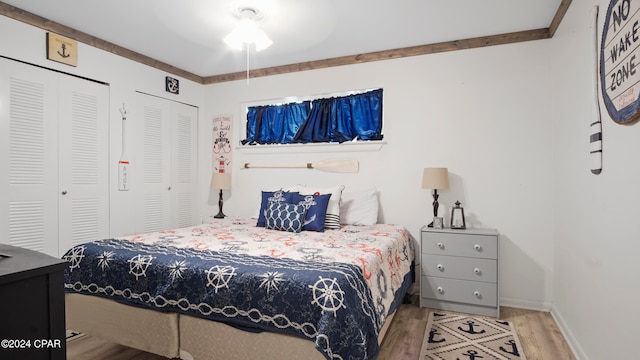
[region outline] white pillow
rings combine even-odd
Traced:
[[[340,208],[340,223],[347,225],[373,225],[377,223],[378,211],[379,206],[378,199],[378,192],[375,187],[357,191],[346,191],[342,193]]]
[[[338,186],[327,188],[319,188],[307,186],[301,186],[297,189],[301,195],[312,195],[316,193],[321,194],[331,194],[327,208],[327,211],[325,221],[325,230],[340,229],[340,204],[342,193],[344,189],[344,185],[338,185]]]

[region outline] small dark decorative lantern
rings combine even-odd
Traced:
[[[462,204],[458,201],[456,201],[455,205],[456,206],[452,208],[451,215],[451,220],[450,227],[453,229],[466,229],[466,226],[464,214],[464,210],[460,205]]]

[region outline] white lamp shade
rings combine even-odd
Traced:
[[[448,189],[449,187],[448,168],[424,168],[423,173],[422,184],[422,188],[431,189]]]
[[[220,173],[214,172],[212,175],[210,186],[211,189],[230,189],[232,188],[231,184],[231,174],[229,173]]]
[[[244,44],[249,44],[254,43],[257,51],[265,49],[273,44],[266,34],[256,23],[253,19],[244,17],[240,22],[236,28],[224,38],[224,42],[231,47],[237,50],[242,50]]]

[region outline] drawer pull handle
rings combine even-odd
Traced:
[[[442,249],[444,248],[444,244],[440,242],[438,243],[437,244],[438,248]]]
[[[475,244],[477,245],[474,245],[474,249],[477,251],[481,251],[482,249],[482,248],[479,244]]]
[[[476,268],[473,270],[475,274],[479,275],[481,274],[481,270],[478,268]]]
[[[438,287],[437,288],[438,293],[442,294],[443,292],[444,294],[444,289],[440,286]]]
[[[479,298],[481,297],[481,293],[478,291],[474,291],[474,297],[475,295],[478,299]]]
[[[437,267],[438,270],[442,271],[444,270],[444,266],[442,264],[438,264]]]

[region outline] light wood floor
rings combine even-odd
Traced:
[[[501,319],[513,322],[523,347],[527,360],[576,360],[557,326],[550,313],[504,307],[501,307]],[[381,348],[381,353],[376,360],[417,360],[420,354],[422,341],[427,321],[429,310],[412,304],[402,304],[399,309],[389,329]],[[67,343],[67,360],[166,360],[166,358],[132,349],[88,336],[84,336]]]
[[[576,360],[550,313],[505,307],[501,307],[501,319],[513,322],[527,360]],[[402,305],[395,317],[391,326],[383,342],[378,360],[417,360],[420,354],[422,342],[429,312],[429,309],[419,307],[415,305]]]

